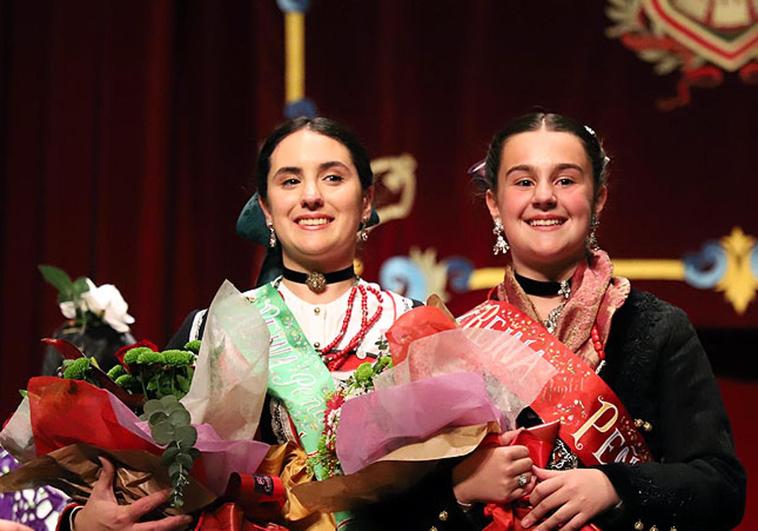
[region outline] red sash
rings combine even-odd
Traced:
[[[560,421],[559,437],[568,445],[584,465],[605,464],[613,462],[634,463],[652,461],[652,456],[644,440],[619,398],[585,361],[547,332],[543,326],[510,304],[499,301],[486,301],[460,318],[459,322],[465,328],[480,328],[502,331],[515,336],[552,364],[558,371],[531,405],[544,422]]]

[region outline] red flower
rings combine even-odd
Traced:
[[[335,392],[327,399],[326,403],[326,407],[327,411],[331,411],[339,409],[343,405],[345,401],[345,397],[339,392]]]

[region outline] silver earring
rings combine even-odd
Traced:
[[[597,229],[599,226],[599,221],[595,213],[593,213],[590,220],[590,230],[586,239],[586,246],[588,250],[595,251],[600,249],[596,234]]]
[[[368,239],[369,235],[368,233],[367,220],[363,219],[359,225],[358,240],[362,242],[366,242]]]
[[[275,231],[272,223],[271,222],[267,223],[267,224],[269,231],[269,240],[268,244],[271,249],[275,248],[277,243],[277,239]]]
[[[494,246],[493,247],[493,253],[496,257],[499,254],[507,254],[510,248],[508,243],[504,237],[503,225],[500,219],[496,219],[494,227],[492,232],[497,238]]]

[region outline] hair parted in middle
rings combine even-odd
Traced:
[[[300,130],[306,129],[331,138],[339,142],[347,149],[356,168],[364,192],[373,184],[374,178],[371,168],[369,155],[366,149],[355,134],[342,124],[329,118],[321,117],[310,118],[306,117],[299,117],[287,121],[278,126],[266,139],[261,146],[256,164],[255,178],[259,195],[265,201],[267,197],[268,174],[270,170],[270,156],[283,139]]]
[[[564,115],[546,112],[533,112],[518,117],[511,121],[495,134],[489,145],[483,171],[477,171],[473,177],[474,183],[482,190],[497,190],[497,178],[501,163],[503,147],[509,138],[521,133],[537,131],[543,128],[548,131],[569,133],[577,137],[581,142],[592,167],[594,192],[596,198],[602,185],[606,184],[609,159],[606,154],[599,139],[593,130]]]

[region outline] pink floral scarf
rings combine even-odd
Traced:
[[[595,367],[600,361],[590,337],[593,325],[597,326],[601,341],[604,346],[609,336],[611,320],[616,310],[623,305],[630,292],[630,284],[627,278],[613,276],[611,260],[603,250],[589,252],[587,261],[581,263],[572,276],[571,287],[571,295],[559,317],[554,335],[574,352]],[[514,305],[534,319],[541,321],[532,302],[515,279],[512,266],[508,266],[503,281],[497,288],[497,298]]]

